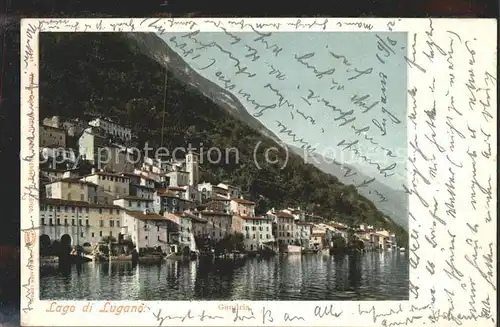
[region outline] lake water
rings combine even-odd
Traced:
[[[87,300],[340,300],[407,300],[409,291],[409,273],[408,254],[395,252],[367,253],[354,256],[343,256],[337,257],[317,254],[278,256],[270,258],[250,258],[236,264],[231,261],[169,261],[156,265],[133,265],[129,263],[88,263],[78,266],[74,265],[66,268],[42,268],[40,280],[40,296],[42,300],[89,299]]]

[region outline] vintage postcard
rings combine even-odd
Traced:
[[[21,241],[21,325],[86,326],[104,325],[163,326],[229,325],[265,326],[401,326],[496,326],[496,158],[497,80],[496,19],[342,19],[338,18],[218,19],[129,18],[125,19],[23,19],[21,33]]]

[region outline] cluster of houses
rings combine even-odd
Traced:
[[[208,240],[215,243],[235,233],[242,234],[245,251],[257,251],[266,248],[280,248],[320,249],[327,246],[332,235],[341,235],[345,240],[353,229],[339,222],[317,222],[317,218],[298,208],[271,209],[266,214],[257,215],[255,211],[256,203],[243,197],[240,187],[225,183],[213,184],[200,181],[200,159],[198,154],[188,150],[182,159],[174,158],[165,159],[144,157],[137,163],[133,158],[130,146],[133,142],[134,136],[130,129],[106,118],[99,117],[85,123],[52,117],[45,119],[40,127],[40,160],[45,163],[41,166],[40,234],[42,244],[49,244],[57,240],[72,245],[92,246],[111,236],[118,241],[125,239],[131,240],[139,250],[146,248],[159,248],[166,253],[182,251],[196,251],[196,239]],[[368,246],[379,249],[394,247],[394,234],[362,225],[353,232]],[[80,168],[84,161],[91,169],[85,172]]]

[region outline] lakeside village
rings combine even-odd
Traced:
[[[298,208],[271,209],[264,215],[256,216],[254,202],[243,197],[238,186],[225,183],[213,184],[199,181],[199,155],[189,151],[182,160],[171,158],[165,161],[146,157],[137,164],[131,164],[127,156],[131,154],[130,147],[134,139],[130,128],[121,125],[105,117],[98,117],[86,122],[77,119],[64,120],[57,116],[44,119],[40,127],[40,243],[41,265],[58,263],[61,259],[69,262],[118,260],[141,262],[158,262],[165,259],[190,259],[198,257],[241,258],[258,255],[318,253],[331,254],[353,251],[405,251],[395,245],[395,235],[385,230],[377,230],[370,226],[362,225],[354,228],[333,220],[319,217]],[[108,158],[98,158],[105,153]]]

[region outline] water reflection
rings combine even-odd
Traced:
[[[62,267],[42,268],[41,273],[40,295],[42,299],[137,300],[235,300],[239,299],[258,300],[403,300],[408,299],[408,287],[409,271],[407,254],[394,252],[382,253],[369,253],[352,256],[297,255],[277,256],[269,259],[255,258],[236,262],[219,260],[214,262],[210,260],[188,261],[167,261],[162,264],[150,265],[133,265],[129,263],[92,263]]]

